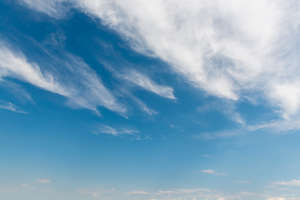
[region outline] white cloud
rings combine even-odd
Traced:
[[[171,99],[176,99],[173,92],[173,88],[166,86],[160,85],[156,83],[148,77],[136,71],[132,70],[131,70],[125,74],[121,75],[122,78],[142,88],[146,90],[154,93],[160,96]]]
[[[135,102],[138,106],[140,110],[141,110],[147,114],[151,116],[159,113],[151,108],[149,108],[147,104],[146,104],[141,100],[137,97],[132,94],[130,90],[122,85],[122,88],[120,88],[120,92],[125,96],[129,98]],[[120,77],[120,74],[118,74],[114,71],[113,73],[119,77]]]
[[[103,84],[101,80],[97,75],[95,71],[90,68],[87,64],[77,57],[71,56],[69,59],[69,63],[65,63],[65,65],[69,71],[73,79],[69,79],[63,80],[65,84],[69,84],[69,89],[73,92],[69,96],[71,105],[82,107],[98,112],[97,107],[102,106],[108,109],[122,114],[126,114],[126,107],[120,104],[114,96]]]
[[[204,169],[206,170],[201,170],[202,173],[209,174],[215,174],[216,172],[214,170],[210,169]]]
[[[93,198],[116,199],[123,198],[121,199],[140,200],[176,200],[196,200],[200,199],[213,200],[222,200],[226,198],[223,194],[216,191],[203,188],[184,188],[182,189],[161,190],[149,192],[151,191],[136,190],[129,192],[124,192],[120,190],[113,190],[89,189],[79,190],[80,194],[89,196]]]
[[[111,194],[117,193],[116,189],[112,188],[113,189],[79,189],[78,192],[82,195],[88,196],[96,199],[103,198],[108,198],[106,197],[113,195]]]
[[[215,95],[235,100],[239,98],[239,85],[244,84],[251,78],[256,78],[261,70],[260,58],[266,54],[260,50],[267,42],[272,42],[275,36],[274,29],[277,31],[278,9],[275,5],[270,7],[270,1],[256,1],[252,2],[231,0],[230,2],[201,0],[199,1],[190,0],[183,5],[180,1],[164,1],[158,0],[145,3],[136,0],[118,1],[108,1],[102,0],[94,1],[88,0],[79,2],[81,8],[85,11],[101,18],[105,24],[107,24],[125,36],[131,39],[134,45],[141,49],[147,49],[153,52],[153,54],[170,63],[174,70],[182,74],[195,86],[204,89],[208,92]],[[265,8],[268,8],[268,12],[265,12]]]
[[[212,95],[233,100],[244,98],[249,91],[261,94],[274,106],[281,110],[281,115],[285,118],[298,114],[300,110],[300,89],[298,89],[299,65],[298,47],[299,35],[298,25],[300,24],[299,11],[300,5],[298,1],[292,0],[231,0],[227,1],[217,0],[188,0],[183,3],[179,0],[154,0],[150,1],[128,0],[69,0],[75,7],[92,16],[100,18],[103,23],[115,30],[131,42],[132,46],[138,51],[156,56],[170,64],[171,68],[176,72],[184,76],[186,80],[194,86],[203,90]],[[58,16],[62,5],[59,0],[42,1],[22,0],[30,7],[54,16]],[[165,92],[165,96],[172,97],[171,90]],[[139,81],[135,81],[141,86],[150,85]]]
[[[7,77],[18,79],[50,92],[65,96],[68,100],[68,105],[74,107],[90,109],[99,114],[97,106],[102,106],[110,110],[123,114],[126,112],[126,108],[117,102],[116,98],[113,95],[104,85],[94,70],[93,70],[81,59],[66,53],[62,53],[63,59],[50,55],[53,60],[49,61],[51,66],[41,66],[35,63],[28,61],[24,55],[20,52],[8,47],[8,45],[1,41],[0,54],[0,79],[3,79]]]
[[[38,178],[36,182],[40,184],[50,184],[52,181],[50,179],[40,178],[39,180]]]
[[[149,196],[150,196],[154,199],[161,200],[171,200],[176,199],[181,200],[199,200],[203,199],[210,200],[240,200],[245,199],[254,195],[251,193],[242,192],[240,193],[228,195],[211,189],[203,188],[182,188],[180,189],[162,190],[155,192],[149,193],[148,197]]]
[[[271,197],[266,200],[286,200],[286,198],[282,197]]]
[[[140,108],[140,109],[146,113],[151,116],[157,114],[158,114],[158,112],[148,107],[144,102],[137,98],[133,96],[130,97],[137,103],[137,104]]]
[[[242,135],[248,132],[246,131],[248,130],[236,129],[234,130],[219,131],[213,132],[206,132],[194,135],[194,138],[198,139],[209,140],[222,139],[234,137]]]
[[[135,135],[139,133],[139,131],[135,129],[125,128],[114,128],[110,126],[106,125],[101,125],[101,127],[100,125],[96,131],[94,131],[95,136],[96,135],[101,134],[106,134],[114,136],[129,135]]]
[[[289,181],[284,181],[272,183],[275,185],[282,186],[287,186],[300,187],[300,180],[294,179]]]
[[[28,92],[20,85],[12,81],[7,81],[3,80],[2,81],[0,77],[0,88],[5,90],[7,92],[13,95],[19,102],[24,103],[31,102],[29,103],[34,103],[34,102],[29,92]]]
[[[67,8],[65,5],[67,3],[72,1],[64,0],[46,0],[48,1],[40,0],[16,0],[18,1],[28,6],[28,7],[36,10],[47,14],[53,17],[55,17],[59,18],[65,16]]]
[[[197,111],[200,112],[205,112],[214,111],[214,110],[219,112],[223,114],[230,119],[238,124],[243,125],[247,124],[240,114],[236,111],[235,104],[232,103],[234,102],[228,101],[212,101],[210,102],[205,104],[198,107],[197,106]]]
[[[132,191],[127,194],[134,195],[149,195],[150,193],[145,191],[139,190],[134,190],[136,191]]]
[[[0,100],[0,109],[8,110],[8,111],[24,114],[26,114],[26,112],[19,109],[17,106],[10,102],[1,102]]]
[[[39,66],[34,63],[29,63],[23,55],[19,52],[14,52],[10,49],[6,47],[1,42],[0,53],[0,78],[9,77],[13,77],[37,86],[43,89],[62,95],[68,95],[67,91],[60,85],[56,82],[52,74],[46,72],[42,73]]]
[[[217,172],[215,170],[211,169],[205,169],[200,171],[201,173],[206,174],[218,176],[223,176],[226,174]]]
[[[15,189],[26,191],[31,190],[29,191],[37,190],[36,186],[32,184],[21,184],[20,186]],[[19,190],[18,192],[20,192]]]

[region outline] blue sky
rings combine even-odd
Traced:
[[[225,2],[216,0],[188,0],[184,3],[178,0],[157,0],[149,1],[127,0],[2,0],[0,4],[0,114],[1,121],[0,138],[0,198],[11,200],[120,200],[300,200],[299,145],[300,114],[299,44],[299,2],[292,0],[255,0],[251,1],[231,0]]]

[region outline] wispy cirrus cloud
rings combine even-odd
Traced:
[[[222,100],[224,101],[213,101],[197,107],[197,111],[200,112],[206,112],[217,111],[223,114],[234,122],[238,123],[236,124],[244,125],[246,124],[245,120],[243,118],[237,110],[234,103],[230,101]]]
[[[20,109],[14,104],[10,102],[4,102],[0,101],[0,109],[7,110],[13,112],[24,114],[26,114],[28,113]]]
[[[21,52],[14,51],[8,47],[2,42],[0,49],[0,78],[8,77],[12,77],[24,81],[41,88],[61,95],[68,95],[66,89],[61,86],[58,82],[56,82],[52,74],[47,72],[41,72],[40,68],[37,64],[33,63],[29,63],[25,57]]]
[[[227,174],[221,173],[220,173],[212,169],[204,169],[200,171],[201,173],[211,175],[220,176],[224,176]]]
[[[1,79],[0,80],[0,88],[4,90],[10,94],[15,98],[19,101],[17,102],[26,103],[34,103],[34,102],[30,93],[27,91],[20,85],[16,83],[11,80],[9,81]]]
[[[142,111],[143,111],[147,114],[151,116],[157,114],[158,114],[158,112],[150,108],[142,101],[136,97],[132,95],[129,96],[134,100],[132,101],[135,101]]]
[[[23,53],[2,41],[0,49],[0,79],[11,78],[26,82],[44,90],[66,97],[68,105],[75,108],[83,108],[91,110],[98,114],[99,114],[98,106],[101,106],[118,113],[123,114],[126,112],[126,107],[118,103],[117,99],[114,96],[103,84],[101,80],[93,69],[92,69],[81,59],[65,52],[60,55],[63,57],[58,57],[47,52],[48,55],[51,59],[41,64],[36,63],[29,61]]]
[[[135,129],[129,128],[116,128],[106,125],[102,125],[98,126],[97,130],[93,131],[93,134],[97,135],[101,134],[105,134],[114,136],[129,135],[133,135],[133,136],[139,133],[139,131]]]
[[[156,83],[147,76],[134,70],[129,70],[129,71],[121,75],[120,76],[124,79],[146,90],[154,93],[162,97],[168,98],[171,99],[176,99],[173,88],[172,88],[168,86],[161,85]]]
[[[297,118],[291,119],[286,119],[272,120],[268,122],[259,123],[255,124],[251,124],[242,126],[239,128],[229,130],[210,132],[204,132],[199,134],[195,134],[193,138],[200,139],[208,140],[223,139],[230,138],[244,135],[248,133],[252,133],[262,131],[265,133],[278,134],[292,133],[300,128],[300,124],[299,126],[300,121],[297,116]]]
[[[284,181],[274,182],[273,185],[282,186],[291,187],[289,186],[294,187],[300,187],[300,180],[296,179],[295,179],[288,181]]]
[[[41,0],[16,0],[23,4],[27,5],[30,8],[37,10],[53,17],[60,18],[64,16],[65,16],[66,12],[68,9],[67,5],[66,7],[65,5],[72,1],[66,0],[51,0],[47,1]]]
[[[65,1],[51,0],[46,3],[41,1],[23,0],[28,6],[55,17],[59,15],[59,9],[67,2],[88,15],[101,19],[102,23],[113,29],[129,41],[134,49],[145,54],[155,56],[168,63],[171,69],[184,77],[187,82],[211,95],[235,101],[246,99],[249,95],[254,93],[270,103],[275,111],[284,119],[290,119],[300,114],[300,105],[299,72],[298,67],[300,60],[298,54],[299,29],[297,28],[300,23],[299,14],[300,3],[293,0],[266,0],[242,1],[232,0],[228,1],[210,0],[199,1],[195,0],[189,0],[184,4],[178,0],[168,0],[164,1],[158,0],[143,2],[136,0],[113,1],[103,0],[71,0]],[[158,93],[148,81],[141,81],[141,77],[137,76],[134,83],[154,92]],[[162,93],[164,97],[173,98],[171,90],[166,90]]]

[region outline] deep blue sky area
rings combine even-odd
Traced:
[[[240,4],[233,0],[225,5],[218,1],[188,1],[184,6],[181,1],[173,0],[148,2],[133,0],[120,1],[92,0],[5,0],[0,3],[0,199],[15,200],[86,200],[90,199],[113,200],[292,200],[300,200],[299,119],[300,97],[297,53],[299,49],[293,45],[299,31],[293,7],[297,8],[298,4],[291,0],[286,4],[279,0],[269,10],[270,0],[255,1],[251,6],[244,0]]]

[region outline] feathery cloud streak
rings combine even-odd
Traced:
[[[89,109],[99,114],[97,107],[102,106],[110,110],[120,113],[126,113],[126,108],[119,104],[113,95],[102,83],[100,79],[94,71],[81,59],[69,54],[65,53],[62,59],[55,57],[51,55],[51,66],[41,66],[36,63],[30,62],[27,59],[20,51],[14,50],[3,42],[1,42],[0,53],[0,79],[3,79],[7,77],[14,78],[31,84],[44,90],[66,97],[68,100],[68,105],[75,107]],[[54,66],[56,67],[54,71]]]
[[[17,106],[10,102],[1,102],[0,100],[0,109],[7,110],[13,112],[24,114],[26,114],[26,112],[19,109]]]
[[[124,79],[146,90],[154,93],[160,96],[171,99],[176,99],[173,92],[173,88],[166,86],[160,85],[156,83],[148,77],[136,71],[132,70],[120,76]]]
[[[101,127],[100,125],[96,131],[94,131],[95,136],[96,135],[101,134],[106,134],[114,136],[129,135],[135,135],[139,133],[139,131],[134,129],[124,128],[117,129],[107,125],[101,125]]]

